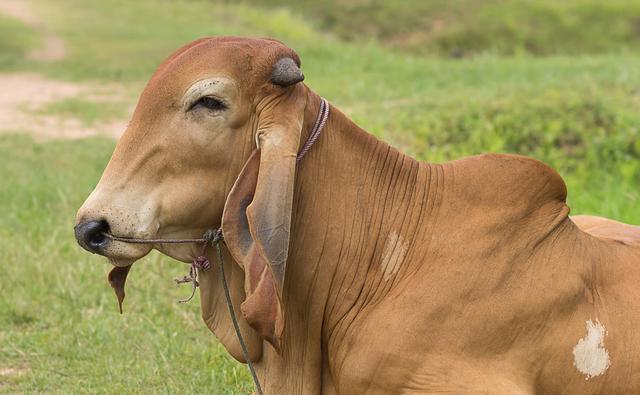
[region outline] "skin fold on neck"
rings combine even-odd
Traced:
[[[242,331],[258,369],[264,387],[295,393],[297,387],[304,393],[311,393],[321,386],[322,349],[328,346],[327,341],[341,330],[342,318],[383,296],[411,269],[402,265],[415,233],[422,221],[406,214],[417,209],[425,210],[434,209],[424,204],[425,199],[435,188],[440,172],[401,153],[361,129],[332,106],[328,122],[320,137],[298,166],[295,188],[291,241],[284,295],[286,318],[283,355],[279,356],[267,343],[261,345],[245,321],[241,319]],[[217,274],[209,272],[202,279],[204,290],[200,292],[203,303],[203,317],[209,327],[236,359],[242,360],[240,348],[232,328]],[[307,105],[301,143],[305,142],[317,116],[320,98],[307,88]],[[227,264],[235,307],[237,313],[244,294],[241,271],[235,263],[232,267]],[[292,365],[303,375],[290,374]],[[269,377],[280,377],[271,383]],[[289,374],[277,374],[278,369]]]
[[[505,213],[499,199],[483,194],[491,180],[481,181],[478,176],[490,172],[494,161],[500,166],[501,159],[480,158],[481,166],[490,166],[476,176],[462,168],[476,166],[475,162],[438,165],[419,162],[401,153],[358,127],[333,106],[329,120],[321,136],[297,167],[290,243],[283,302],[286,322],[281,356],[266,343],[262,344],[244,321],[243,335],[248,332],[256,360],[259,377],[266,393],[316,393],[338,386],[340,372],[350,365],[344,342],[353,324],[379,303],[409,289],[417,272],[428,270],[434,273],[428,282],[449,281],[452,273],[470,273],[465,278],[481,279],[486,275],[483,267],[469,263],[495,260],[496,273],[518,273],[505,266],[517,261],[517,249],[502,252],[491,243],[509,239],[510,230],[501,226],[505,217],[524,230],[527,222],[540,231],[528,232],[532,239],[520,237],[523,251],[546,238],[549,233],[567,228],[567,210],[564,201],[564,184],[545,168],[540,167],[542,186],[529,185],[528,189],[544,197],[527,199],[532,205],[511,205],[516,211]],[[210,286],[209,318],[206,322],[237,359],[239,350],[222,297],[219,282]],[[496,279],[488,277],[484,284],[460,284],[431,299],[434,311],[447,304],[446,300],[461,300],[480,291]],[[465,260],[463,251],[456,252],[448,240],[482,227],[474,226],[474,221],[483,222],[494,237],[477,238],[478,243]],[[317,114],[320,98],[307,89],[307,105],[301,143],[305,142]],[[237,312],[243,296],[241,274],[235,263],[236,271],[234,282]],[[490,189],[500,191],[500,184],[512,181],[498,179]],[[565,296],[570,299],[581,285],[576,283]],[[536,251],[552,251],[541,242]],[[478,256],[486,250],[494,257]],[[331,362],[321,359],[329,354]],[[513,159],[518,167],[521,160]]]

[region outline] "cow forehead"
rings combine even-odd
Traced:
[[[253,85],[267,77],[277,53],[291,52],[295,57],[295,53],[283,44],[275,40],[234,37],[214,37],[197,40],[188,44],[179,49],[160,65],[144,90],[153,92],[153,96],[157,98],[164,95],[181,96],[195,82],[204,78],[222,76],[236,81],[241,89]]]

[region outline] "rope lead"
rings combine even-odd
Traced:
[[[189,273],[181,278],[175,280],[177,284],[192,283],[192,291],[190,297],[177,301],[180,303],[187,303],[195,296],[196,289],[199,285],[197,280],[198,274],[198,269],[205,271],[211,267],[210,261],[206,258],[205,254],[207,246],[211,243],[215,248],[219,265],[219,272],[225,296],[227,306],[235,331],[254,383],[257,395],[263,395],[262,389],[259,382],[253,363],[250,358],[248,350],[239,326],[232,302],[229,288],[225,274],[223,257],[220,244],[224,239],[221,228],[214,230],[210,229],[206,231],[202,238],[199,242],[203,242],[203,247],[201,253],[192,263],[189,270]]]
[[[236,334],[249,369],[255,386],[257,395],[263,395],[262,389],[259,382],[255,369],[249,355],[248,350],[241,332],[233,306],[227,281],[225,275],[223,258],[220,246],[220,243],[223,239],[221,229],[219,229],[213,242],[215,247],[219,262],[219,271],[222,282],[228,308]]]

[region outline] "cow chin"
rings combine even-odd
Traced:
[[[186,263],[190,263],[197,257],[202,253],[200,244],[162,244],[156,246],[155,249],[167,256],[179,261]]]
[[[151,245],[130,244],[116,241],[111,241],[100,254],[106,257],[113,266],[124,267],[129,266],[149,253],[152,249]]]

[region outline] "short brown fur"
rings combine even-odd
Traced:
[[[601,218],[568,216],[565,183],[554,170],[535,160],[513,155],[483,155],[442,164],[420,163],[374,138],[333,107],[324,133],[297,168],[294,154],[305,141],[319,108],[319,97],[301,82],[285,88],[270,83],[271,67],[284,56],[300,61],[292,50],[274,40],[221,37],[204,39],[180,49],[160,66],[143,92],[130,125],[123,136],[96,190],[78,212],[78,221],[106,219],[115,235],[135,237],[198,237],[208,228],[220,226],[224,210],[228,248],[224,252],[235,311],[242,312],[240,324],[266,394],[357,394],[506,393],[627,394],[640,392],[640,295],[640,229]],[[200,272],[202,315],[207,325],[235,358],[243,360],[223,297],[217,270]],[[608,330],[603,342],[612,362],[606,371],[589,379],[574,366],[573,348],[586,335],[585,322],[598,320]],[[186,109],[183,99],[195,82],[212,78],[209,88],[229,102],[221,113]],[[112,244],[103,253],[124,268],[150,251],[149,247]],[[265,235],[264,223],[275,223],[282,229],[277,246],[286,238],[286,276],[273,266],[278,257]],[[197,247],[155,245],[158,250],[186,262],[198,255]],[[240,172],[251,156],[258,157],[242,177]]]

